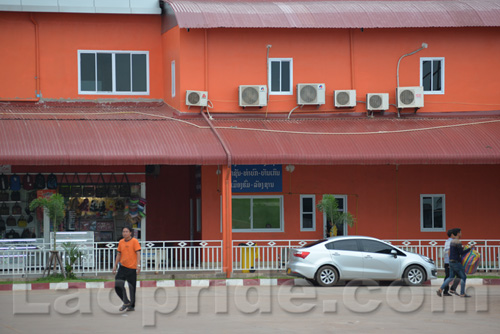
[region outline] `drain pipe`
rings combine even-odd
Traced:
[[[231,168],[232,158],[231,153],[223,138],[220,135],[213,125],[210,119],[202,111],[202,115],[221,144],[227,156],[227,166],[223,166],[222,171],[222,210],[221,214],[222,218],[223,250],[223,267],[226,273],[227,278],[231,278],[232,268],[232,242],[233,244],[232,235],[232,191]]]

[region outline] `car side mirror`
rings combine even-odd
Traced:
[[[395,257],[393,258],[397,258],[397,251],[393,249],[392,251],[391,249],[391,254]]]

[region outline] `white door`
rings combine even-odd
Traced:
[[[397,255],[395,256],[391,252],[394,248],[384,243],[374,240],[369,240],[361,239],[362,249],[363,266],[364,268],[363,277],[369,279],[396,279],[401,277],[401,257]]]
[[[335,267],[339,269],[339,274],[341,279],[359,279],[363,277],[363,263],[362,252],[359,251],[358,243],[356,239],[351,239],[347,240],[343,240],[333,241],[325,245],[329,253]]]

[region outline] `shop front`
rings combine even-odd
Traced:
[[[146,187],[144,170],[140,173],[138,168],[131,168],[127,171],[107,172],[88,169],[82,173],[73,171],[61,172],[62,167],[46,167],[37,172],[35,168],[29,168],[18,166],[4,166],[3,172],[0,176],[0,216],[3,222],[0,234],[0,239],[41,239],[45,242],[50,242],[54,226],[50,223],[50,219],[41,208],[30,211],[30,202],[37,197],[47,197],[58,192],[64,197],[65,207],[65,215],[64,220],[56,229],[60,241],[82,232],[92,236],[92,242],[100,242],[117,241],[121,236],[121,229],[126,225],[133,227],[135,235],[139,240],[144,240],[146,231]]]

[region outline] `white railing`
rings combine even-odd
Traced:
[[[202,240],[200,241],[154,241],[141,243],[141,259],[143,272],[165,273],[182,271],[189,272],[211,271],[222,272],[223,253],[222,240]],[[232,249],[233,271],[251,272],[258,270],[280,271],[285,269],[290,249],[301,247],[314,240],[233,240]],[[42,275],[47,265],[50,254],[51,245],[42,243],[30,244],[23,244],[9,243],[9,247],[0,247],[0,276],[17,275]],[[100,242],[102,243],[79,244],[79,249],[82,253],[82,257],[73,265],[73,273],[78,274],[90,274],[111,273],[116,256],[117,242]],[[443,252],[445,240],[386,240],[395,246],[430,257],[435,261],[438,269],[444,269]],[[500,254],[500,240],[461,240],[465,244],[474,244],[477,250],[481,255],[481,259],[478,269],[486,271],[496,271],[500,270],[499,258]],[[67,261],[67,255],[61,247],[60,251],[63,261]]]
[[[204,241],[154,241],[141,243],[141,256],[142,272],[148,272],[163,273],[175,271],[222,271],[222,241],[202,240]],[[52,245],[44,243],[33,245],[18,244],[12,243],[7,247],[0,247],[0,276],[11,275],[41,275],[47,266]],[[77,244],[82,255],[73,266],[73,273],[78,274],[88,274],[111,273],[115,262],[118,242],[100,242],[89,244]],[[62,247],[58,247],[63,263],[67,264],[68,256]]]
[[[407,239],[409,240],[385,240],[393,245],[408,251],[414,252],[423,255],[427,256],[434,260],[438,269],[444,269],[444,244],[446,240],[413,240]],[[482,240],[462,239],[462,245],[474,245],[476,251],[478,251],[481,255],[480,263],[477,270],[492,271],[496,271],[500,270],[500,265],[499,261],[500,257],[500,240]]]
[[[233,240],[232,251],[233,249],[233,271],[237,271],[241,270],[245,272],[248,271],[252,272],[255,270],[285,270],[288,259],[289,250],[293,248],[299,248],[315,240]]]

